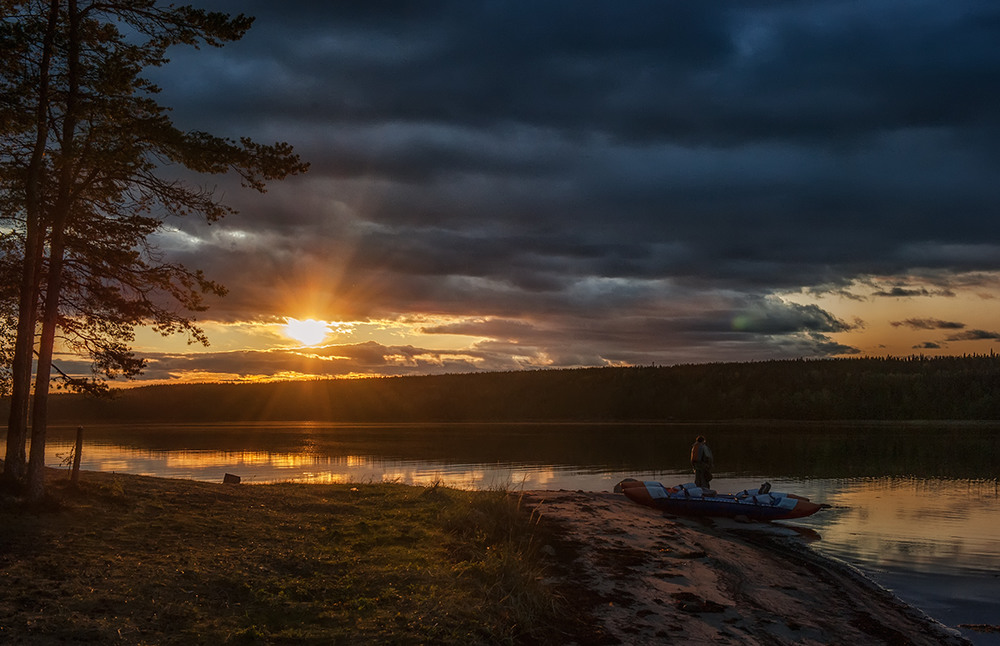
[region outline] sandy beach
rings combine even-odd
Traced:
[[[523,502],[546,522],[561,526],[560,538],[542,548],[560,573],[577,584],[566,592],[574,602],[590,607],[601,644],[686,644],[783,645],[873,644],[931,646],[970,644],[965,638],[903,602],[849,566],[815,554],[807,546],[811,529],[797,532],[786,525],[668,517],[660,511],[635,504],[617,493],[574,491],[525,491]]]

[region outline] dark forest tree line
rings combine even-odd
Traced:
[[[241,38],[253,20],[147,0],[0,0],[0,224],[0,272],[6,278],[0,327],[10,359],[7,447],[3,478],[11,486],[24,487],[30,500],[44,494],[44,455],[48,405],[55,345],[92,358],[93,379],[77,379],[55,373],[71,389],[101,391],[105,379],[139,375],[145,363],[130,348],[136,326],[149,325],[165,334],[186,333],[192,341],[207,341],[189,313],[205,309],[204,296],[225,291],[198,271],[164,261],[149,241],[170,216],[200,215],[210,222],[232,212],[205,188],[174,179],[171,167],[212,174],[236,172],[246,186],[263,192],[265,182],[306,170],[287,144],[262,145],[247,139],[236,141],[175,127],[155,98],[160,89],[142,77],[143,71],[166,63],[166,51],[175,45],[216,46]],[[31,459],[24,453],[30,427]]]
[[[79,395],[59,395],[52,399],[52,417],[68,424],[103,422],[190,422],[295,421],[367,422],[558,421],[697,421],[767,419],[822,420],[890,420],[921,419],[1000,420],[1000,356],[969,356],[937,358],[837,359],[704,364],[661,367],[603,368],[252,384],[215,384],[152,386],[120,391],[113,400],[99,400]]]

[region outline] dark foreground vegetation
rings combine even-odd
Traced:
[[[97,400],[69,394],[52,398],[49,418],[62,423],[115,422],[320,421],[345,422],[532,421],[696,421],[762,419],[829,420],[898,420],[913,419],[1000,420],[1000,355],[966,357],[803,360],[708,364],[661,367],[606,368],[277,383],[153,386],[120,391],[113,400]]]
[[[99,644],[424,644],[564,643],[589,638],[575,631],[587,623],[565,601],[566,593],[543,584],[539,553],[544,534],[534,516],[521,507],[519,498],[500,490],[472,492],[389,484],[301,485],[230,485],[84,472],[77,487],[61,476],[49,482],[48,508],[23,508],[18,499],[0,494],[0,644],[94,643]]]

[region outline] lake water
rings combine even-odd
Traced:
[[[582,425],[578,424],[512,425],[340,425],[301,423],[252,425],[110,426],[86,429],[82,465],[84,469],[220,482],[226,472],[240,476],[245,484],[285,481],[332,483],[391,480],[414,485],[442,484],[459,488],[563,489],[609,491],[625,476],[674,484],[691,480],[686,458],[694,436],[705,434],[716,456],[715,489],[734,492],[770,481],[774,489],[800,494],[832,506],[811,517],[792,522],[815,550],[851,564],[916,607],[947,625],[1000,623],[1000,425],[921,424],[716,424]],[[51,429],[46,462],[57,467],[71,452],[74,429]],[[1000,634],[960,630],[977,645],[1000,646]]]

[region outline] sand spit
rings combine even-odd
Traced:
[[[639,506],[619,494],[576,491],[533,491],[524,493],[524,504],[538,512],[545,521],[560,524],[564,538],[543,549],[548,556],[575,585],[567,593],[572,601],[589,606],[596,624],[595,633],[602,643],[641,644],[825,645],[840,644],[939,646],[970,644],[964,637],[911,607],[848,566],[813,553],[797,533],[780,525],[762,524],[741,525],[732,521],[667,517],[655,509]]]

